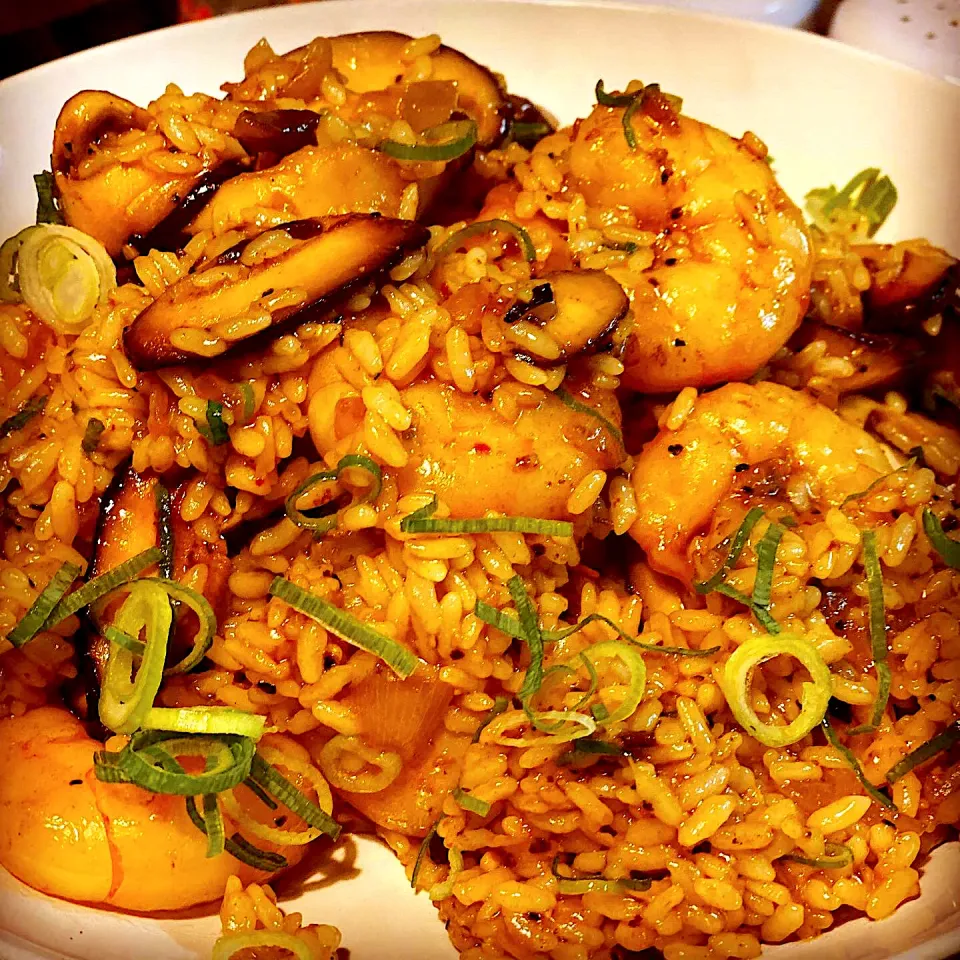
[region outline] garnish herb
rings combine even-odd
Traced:
[[[941,521],[929,508],[924,508],[922,519],[924,530],[935,550],[946,564],[954,569],[960,569],[960,542],[948,536],[943,529]]]
[[[105,429],[105,425],[102,421],[95,417],[91,417],[87,422],[81,444],[83,452],[89,455],[96,451],[100,441],[101,436]]]
[[[370,458],[359,454],[349,454],[340,459],[335,470],[318,472],[305,479],[285,500],[285,510],[288,518],[299,527],[311,530],[317,536],[335,528],[338,523],[336,513],[344,504],[338,500],[332,500],[317,507],[301,509],[298,505],[300,498],[319,484],[339,481],[344,471],[351,469],[362,469],[371,477],[369,489],[355,501],[359,503],[375,501],[382,489],[382,471],[379,465]]]
[[[897,190],[888,176],[882,176],[879,168],[867,168],[856,174],[840,191],[834,186],[814,189],[806,195],[806,208],[816,226],[828,231],[837,224],[852,220],[852,225],[857,228],[859,220],[866,238],[872,238],[891,213],[898,199]]]
[[[452,794],[457,804],[463,809],[483,817],[488,815],[492,805],[488,802],[473,796],[459,787],[455,787]]]
[[[199,433],[210,443],[217,446],[227,443],[229,439],[228,430],[223,420],[223,403],[213,400],[208,400],[206,407],[206,423],[197,422],[196,426]]]
[[[896,806],[887,794],[873,785],[867,778],[859,761],[853,751],[841,743],[834,728],[825,716],[821,724],[828,742],[840,753],[851,768],[866,793],[876,802],[886,808],[895,810]]]
[[[888,650],[886,634],[886,620],[882,574],[878,557],[875,531],[867,530],[862,533],[863,566],[866,574],[869,608],[869,629],[874,667],[878,680],[878,691],[870,722],[848,731],[850,735],[874,732],[881,721],[888,702],[892,679],[889,667],[887,663]]]
[[[67,562],[61,565],[21,619],[5,638],[15,647],[21,647],[35,637],[43,627],[51,612],[70,588],[81,572],[80,566]]]
[[[754,506],[748,512],[734,535],[727,555],[720,567],[711,577],[704,581],[694,582],[695,591],[701,594],[708,594],[716,589],[724,580],[727,573],[739,559],[748,541],[754,527],[764,515],[763,509]]]
[[[561,386],[553,392],[555,397],[571,410],[591,417],[597,420],[619,447],[624,452],[624,442],[622,433],[614,423],[594,408],[587,404],[580,401]]]
[[[527,262],[534,262],[536,258],[536,250],[529,233],[522,227],[506,219],[492,219],[472,223],[451,235],[444,242],[436,251],[436,258],[441,258],[452,252],[473,237],[489,233],[508,233],[517,241],[524,258]]]
[[[509,700],[505,697],[497,697],[493,705],[487,715],[483,718],[474,734],[472,741],[474,743],[478,743],[482,732],[485,728],[494,718],[507,710],[509,706]]]
[[[947,750],[960,741],[960,718],[943,731],[921,745],[905,756],[890,769],[885,776],[888,783],[892,785],[919,766],[940,753]]]
[[[50,223],[62,225],[65,221],[57,203],[55,178],[50,171],[43,171],[33,176],[38,200],[35,219],[37,224]]]
[[[754,588],[751,599],[754,605],[765,609],[769,608],[771,595],[772,583],[777,551],[785,529],[779,524],[771,522],[758,544],[756,549],[757,559],[757,569]]]
[[[466,153],[476,144],[478,137],[477,125],[472,119],[446,122],[421,133],[422,141],[415,144],[407,144],[392,140],[383,140],[378,147],[382,152],[396,159],[417,162],[447,161],[458,158]]]
[[[19,411],[0,423],[0,439],[7,437],[12,433],[22,429],[36,416],[43,411],[49,398],[45,396],[37,396],[26,402]]]

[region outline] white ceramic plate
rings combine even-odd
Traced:
[[[168,81],[213,94],[225,79],[239,79],[243,53],[264,34],[279,51],[299,45],[315,35],[389,27],[417,35],[432,32],[507,76],[511,89],[545,105],[565,122],[590,110],[595,80],[603,76],[610,90],[639,75],[683,96],[687,112],[737,134],[751,128],[769,144],[781,181],[797,200],[811,187],[844,181],[865,166],[880,165],[900,189],[900,202],[881,235],[892,239],[921,235],[960,253],[960,89],[827,40],[753,24],[669,10],[608,3],[437,2],[433,0],[330,0],[324,3],[273,8],[136,37],[53,63],[0,83],[0,238],[33,221],[32,174],[48,166],[52,128],[61,104],[80,88],[106,88],[140,103],[157,96]],[[456,957],[426,897],[413,897],[392,854],[370,840],[349,840],[302,890],[290,890],[292,908],[303,911],[308,921],[340,925],[353,960],[452,960]],[[185,918],[158,920],[99,911],[55,901],[28,890],[0,870],[0,960],[197,960],[207,956],[219,923],[209,910]],[[960,950],[960,845],[938,849],[923,873],[922,896],[882,923],[854,920],[815,942],[772,948],[776,960],[878,960],[895,956],[917,960],[941,960]]]

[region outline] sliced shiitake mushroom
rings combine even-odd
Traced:
[[[490,70],[455,49],[442,45],[431,57],[432,65],[431,80],[450,81],[457,85],[457,108],[476,122],[478,127],[478,143],[482,146],[492,146],[502,137],[501,112],[505,105],[504,91],[496,77]],[[385,89],[396,82],[408,65],[401,58],[402,49],[414,38],[391,31],[373,31],[331,37],[334,67],[345,77],[348,88],[353,92],[362,93]]]
[[[180,279],[139,315],[123,336],[126,354],[136,367],[143,370],[202,360],[250,345],[252,338],[262,333],[272,335],[312,316],[334,308],[357,287],[395,265],[406,253],[424,245],[429,237],[429,230],[413,222],[370,215],[352,214],[342,217],[296,221],[281,228],[300,241],[276,257],[249,267],[242,264],[240,250],[229,251],[203,269]],[[269,311],[269,325],[231,336],[227,328],[231,322],[248,314],[252,307]],[[270,310],[269,300],[275,293],[295,289],[304,293],[297,304]],[[237,270],[220,282],[211,282],[207,270],[232,263]],[[196,331],[212,348],[193,349],[191,336],[186,331]]]
[[[129,101],[103,91],[84,91],[67,100],[58,116],[53,140],[52,167],[66,223],[99,240],[111,256],[117,256],[129,236],[148,232],[175,208],[197,179],[197,174],[179,175],[135,164],[110,163],[88,176],[80,177],[77,171],[83,161],[94,155],[106,138],[132,130],[146,130],[151,121],[150,114]]]
[[[576,354],[596,352],[611,344],[615,330],[628,311],[630,301],[617,281],[601,270],[556,271],[540,277],[529,302],[520,301],[507,311],[504,320],[509,324],[522,320],[535,323],[556,343],[560,353],[554,360],[564,362]]]
[[[399,213],[402,195],[409,182],[401,176],[399,165],[383,153],[348,142],[328,147],[307,146],[294,152],[273,166],[257,172],[242,173],[221,186],[209,205],[201,212],[191,228],[192,232],[210,228],[215,222],[222,227],[238,224],[230,218],[251,207],[268,207],[282,210],[298,219],[304,219],[351,213],[380,213],[394,218]]]

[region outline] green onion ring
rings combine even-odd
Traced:
[[[536,261],[536,250],[528,232],[517,224],[505,219],[491,219],[471,223],[448,237],[436,251],[436,258],[441,258],[449,254],[471,237],[486,233],[492,233],[505,232],[511,234],[518,244],[525,260],[530,263]]]
[[[642,657],[630,648],[629,644],[618,640],[595,643],[581,652],[580,656],[590,661],[602,658],[619,658],[630,671],[630,681],[626,695],[620,706],[609,712],[603,703],[597,703],[592,706],[604,708],[601,716],[593,715],[599,725],[613,724],[628,719],[636,710],[644,694],[646,682],[646,668]]]
[[[316,955],[307,942],[292,934],[275,930],[263,930],[250,933],[232,933],[221,936],[214,945],[211,960],[232,960],[239,952],[260,947],[272,947],[286,950],[297,960],[312,960]]]
[[[430,142],[421,142],[413,145],[387,139],[381,142],[379,146],[380,151],[398,160],[418,162],[449,161],[464,155],[476,144],[478,137],[478,127],[472,119],[448,122],[424,131],[421,136]]]
[[[248,841],[239,833],[234,833],[232,837],[224,839],[224,850],[239,861],[258,870],[271,873],[287,867],[289,862],[283,855],[270,851],[265,851],[255,846]],[[195,797],[187,796],[185,800],[187,814],[194,826],[203,834],[207,836],[207,829],[203,818],[197,809]]]
[[[284,805],[309,825],[336,840],[342,828],[335,820],[282,776],[277,769],[257,754],[253,758],[249,777],[271,796]]]
[[[824,719],[832,690],[832,681],[829,669],[816,649],[809,641],[795,634],[782,633],[774,637],[754,637],[740,645],[730,656],[724,665],[721,686],[730,708],[739,724],[755,739],[766,746],[781,747],[797,742],[811,732]],[[800,714],[789,724],[778,726],[760,721],[750,702],[750,686],[753,669],[765,661],[779,655],[788,655],[799,661],[810,673],[813,682],[804,682],[802,686]]]
[[[250,713],[227,706],[206,706],[174,708],[152,707],[143,719],[142,728],[146,730],[157,730],[193,734],[229,734],[246,737],[256,741],[262,737],[267,722],[264,716]]]
[[[452,793],[454,799],[459,806],[463,809],[483,817],[488,815],[492,806],[490,803],[472,795],[459,787],[455,787]]]
[[[382,634],[350,614],[336,607],[323,598],[278,576],[271,583],[269,593],[322,625],[337,637],[379,657],[401,678],[406,678],[416,670],[419,660],[416,655],[395,640]]]
[[[336,513],[339,505],[334,500],[313,509],[327,510],[319,516],[311,517],[298,508],[297,503],[301,496],[321,483],[338,481],[345,470],[356,468],[363,469],[371,476],[372,480],[369,490],[354,502],[358,503],[375,501],[382,488],[382,470],[376,462],[363,455],[353,454],[342,457],[335,470],[318,472],[305,479],[285,500],[285,511],[288,518],[299,527],[313,531],[315,535],[327,532],[337,526],[338,520]]]
[[[78,565],[67,562],[61,565],[21,619],[5,638],[15,647],[21,647],[35,637],[43,628],[52,611],[80,575],[81,569]]]

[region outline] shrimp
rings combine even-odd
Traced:
[[[579,192],[593,208],[629,210],[641,230],[656,232],[652,264],[646,269],[609,268],[612,275],[625,286],[633,304],[634,328],[625,348],[623,386],[651,394],[748,378],[783,346],[805,315],[813,263],[810,239],[801,213],[779,186],[765,158],[765,146],[751,133],[738,140],[698,120],[676,114],[662,94],[651,94],[631,119],[636,146],[628,145],[623,125],[624,108],[599,106],[574,128],[567,158],[566,190]]]
[[[699,398],[692,412],[677,430],[663,429],[639,454],[631,475],[640,515],[629,532],[644,550],[652,568],[689,582],[693,569],[689,546],[694,535],[706,528],[721,502],[733,488],[736,475],[745,469],[770,462],[779,480],[801,480],[812,498],[824,505],[838,505],[849,495],[860,492],[897,465],[876,439],[807,395],[774,383],[762,382],[755,385],[729,384]]]
[[[262,881],[270,875],[241,863],[227,853],[207,859],[207,839],[191,823],[182,797],[150,793],[134,785],[100,782],[93,772],[93,755],[102,745],[88,736],[82,724],[62,707],[39,707],[22,716],[0,720],[0,865],[26,884],[52,896],[134,910],[175,910],[220,898],[230,875],[239,875],[243,882]],[[284,855],[291,861],[298,859],[303,848],[284,847]]]

